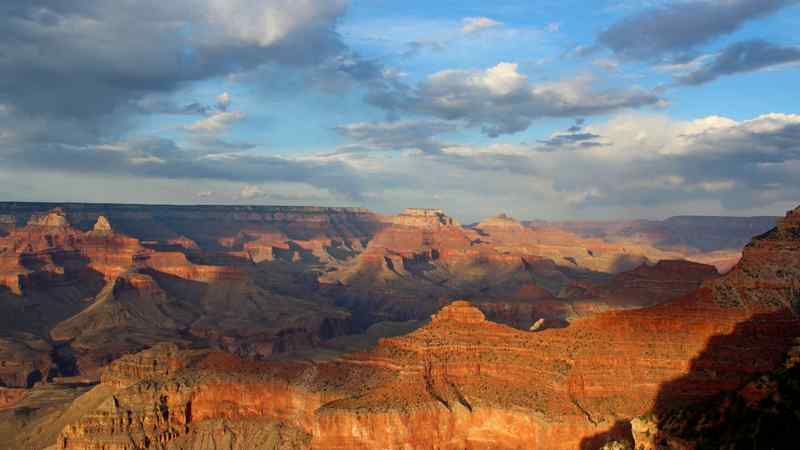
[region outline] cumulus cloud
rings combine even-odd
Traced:
[[[0,152],[5,168],[32,169],[45,169],[58,173],[116,175],[155,178],[189,180],[210,180],[253,183],[260,183],[266,180],[303,183],[325,190],[347,199],[359,199],[362,191],[360,176],[352,167],[342,160],[298,157],[290,158],[235,152],[221,153],[209,153],[182,147],[170,139],[143,137],[96,145],[76,146],[60,144],[49,144],[35,149],[15,146]]]
[[[672,211],[690,203],[704,205],[694,213],[754,210],[772,205],[796,202],[800,195],[800,180],[796,172],[800,165],[800,115],[769,114],[742,121],[715,116],[689,121],[676,121],[661,115],[624,114],[598,125],[582,126],[572,133],[602,136],[603,145],[584,148],[579,151],[554,151],[545,143],[531,145],[500,143],[483,146],[465,145],[448,145],[439,153],[409,159],[408,166],[402,166],[413,179],[412,184],[425,191],[459,191],[464,198],[497,197],[498,205],[510,207],[526,199],[536,198],[537,205],[553,210],[575,209]],[[480,177],[480,187],[470,185],[469,181]]]
[[[107,1],[8,0],[0,3],[0,98],[5,116],[0,117],[0,159],[6,169],[44,171],[53,174],[110,174],[128,177],[239,182],[261,182],[267,179],[306,182],[348,198],[359,197],[359,183],[350,166],[340,161],[317,161],[240,153],[254,147],[251,143],[226,141],[225,132],[247,116],[243,111],[233,111],[231,94],[223,92],[209,103],[184,98],[196,82],[272,67],[287,71],[313,71],[348,52],[334,28],[347,7],[345,0],[249,0]],[[130,137],[143,114],[202,116],[178,128],[184,131],[179,142],[169,139]]]
[[[613,145],[580,154],[572,163],[589,169],[593,179],[582,178],[578,169],[557,174],[555,184],[560,190],[582,192],[593,190],[596,194],[589,201],[599,205],[628,202],[636,204],[653,203],[657,204],[702,198],[715,199],[728,209],[751,208],[781,201],[796,200],[800,186],[798,179],[781,170],[800,158],[800,115],[770,114],[743,121],[713,116],[689,122],[678,122],[663,118],[621,118],[593,130],[612,139]]]
[[[676,77],[677,81],[683,84],[697,85],[709,82],[723,76],[754,71],[766,68],[800,61],[800,48],[776,45],[762,40],[750,40],[735,43],[725,48],[718,54],[706,59],[706,61],[687,73]]]
[[[625,108],[633,108],[657,104],[660,99],[657,94],[640,88],[597,90],[592,87],[592,78],[582,77],[553,82],[531,83],[526,76],[518,71],[518,65],[513,63],[501,63],[484,71],[446,70],[432,74],[418,86],[408,105],[412,110],[426,112],[440,118],[451,120],[462,120],[473,126],[480,126],[483,133],[493,137],[526,130],[534,120],[547,117],[566,117],[599,114]]]
[[[41,120],[47,123],[51,138],[79,145],[117,134],[128,127],[131,115],[144,113],[207,114],[208,106],[197,104],[177,105],[164,98],[191,82],[227,75],[269,64],[297,67],[314,66],[342,51],[344,46],[333,28],[346,7],[343,0],[258,1],[254,0],[195,0],[119,2],[92,0],[69,2],[53,0],[7,0],[0,5],[0,97],[17,111],[16,120],[32,123]],[[81,128],[69,133],[59,133],[61,127]]]
[[[389,151],[413,149],[429,153],[438,153],[443,144],[433,139],[436,135],[454,131],[459,128],[457,123],[439,120],[403,120],[403,121],[368,123],[356,123],[348,124],[337,127],[337,132],[356,143],[343,146],[337,150],[341,153],[363,151]]]
[[[729,34],[737,30],[748,21],[767,16],[789,5],[798,4],[797,0],[691,0],[668,3],[649,8],[624,18],[598,35],[597,42],[610,49],[619,56],[629,59],[655,59],[665,55],[685,52],[721,36]]]
[[[462,20],[462,27],[461,29],[463,33],[468,34],[474,33],[481,30],[498,27],[502,25],[502,23],[487,17],[467,17]]]

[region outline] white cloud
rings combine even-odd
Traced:
[[[726,211],[767,211],[771,204],[779,209],[800,199],[800,179],[797,175],[800,158],[800,115],[769,114],[742,121],[715,116],[689,121],[677,121],[663,115],[643,114],[622,114],[604,123],[587,126],[581,131],[601,136],[604,146],[547,151],[536,145],[501,143],[480,146],[470,145],[448,145],[439,153],[408,159],[403,166],[397,159],[383,170],[402,169],[411,179],[407,182],[426,192],[460,191],[463,198],[492,198],[499,205],[511,205],[533,200],[539,207],[565,214],[581,209],[600,211],[636,210],[651,215],[658,211],[691,213],[720,214]],[[700,205],[705,209],[684,209],[689,205]],[[478,186],[468,181],[476,179],[482,180]]]
[[[616,72],[619,68],[619,62],[613,59],[607,58],[598,58],[594,60],[593,59],[592,64],[596,66],[606,70],[610,72]]]
[[[462,19],[462,32],[466,34],[470,34],[485,29],[498,27],[503,25],[502,23],[487,17],[469,17]]]
[[[265,196],[267,192],[264,188],[258,186],[252,185],[246,185],[240,190],[239,197],[243,199],[252,199],[252,198]]]
[[[255,201],[286,202],[290,203],[316,201],[319,202],[327,202],[336,199],[330,192],[302,183],[272,183],[256,185],[252,184],[244,185],[233,197],[233,201]]]
[[[233,124],[244,119],[246,116],[243,112],[237,111],[222,111],[211,114],[210,116],[201,119],[187,126],[186,129],[193,131],[214,134],[222,132],[228,129]]]
[[[690,59],[683,61],[671,61],[655,65],[654,68],[671,74],[675,76],[685,75],[686,74],[698,70],[711,60],[715,58],[718,54],[701,54]]]
[[[731,180],[719,180],[717,181],[700,182],[699,185],[704,191],[711,192],[719,192],[733,189],[736,185],[735,181]]]
[[[167,162],[163,159],[155,156],[149,155],[147,156],[143,156],[133,157],[129,158],[130,163],[134,165],[153,164],[164,164]]]
[[[351,123],[337,127],[337,131],[342,135],[356,142],[355,143],[339,147],[336,153],[352,153],[362,151],[382,151],[417,150],[426,153],[435,153],[441,150],[442,144],[432,139],[437,135],[449,132],[456,131],[459,127],[458,123],[434,119],[432,120],[405,120],[390,122]]]
[[[508,61],[482,71],[474,70],[445,70],[432,74],[420,84],[415,93],[415,98],[404,101],[416,112],[423,111],[444,119],[461,119],[473,126],[480,126],[485,134],[492,136],[517,132],[527,129],[533,120],[545,117],[573,117],[605,113],[618,109],[638,107],[657,104],[660,99],[655,93],[636,87],[598,91],[593,86],[594,79],[585,76],[551,82],[531,83],[525,75],[519,72],[519,66]]]
[[[485,74],[477,76],[475,81],[478,86],[483,85],[487,87],[491,93],[501,96],[506,95],[523,88],[527,85],[528,81],[527,77],[518,72],[518,64],[505,62],[501,62],[495,66],[486,70]]]
[[[347,0],[271,0],[267,2],[260,0],[206,0],[205,7],[205,18],[210,25],[221,30],[227,38],[235,39],[247,44],[253,44],[263,47],[271,46],[293,33],[311,26],[327,23],[333,18],[340,16],[346,8]],[[187,5],[187,8],[196,8],[198,5]]]

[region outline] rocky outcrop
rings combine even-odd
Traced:
[[[398,215],[389,217],[388,220],[391,224],[423,228],[432,228],[457,226],[461,226],[456,220],[448,216],[440,209],[406,208]]]
[[[102,233],[111,232],[112,230],[111,225],[106,217],[101,215],[97,220],[93,227],[93,231]]]
[[[449,304],[439,312],[431,317],[432,324],[443,323],[458,323],[466,325],[476,325],[483,324],[486,320],[485,316],[480,310],[476,308],[468,301],[456,301]]]
[[[29,218],[28,223],[29,226],[50,228],[65,228],[71,226],[62,208],[57,208],[45,214],[39,215],[33,215]]]
[[[121,357],[102,369],[100,382],[118,389],[125,388],[142,380],[153,379],[163,379],[173,376],[181,369],[187,366],[193,357],[197,357],[202,352],[181,351],[177,345],[169,343],[161,343],[141,352]]]
[[[188,432],[168,444],[166,450],[295,450],[308,448],[311,436],[299,429],[290,426],[282,422],[259,418],[246,418],[237,420],[225,419],[215,419],[198,422],[189,428]]]
[[[785,218],[779,222],[776,228],[758,237],[745,247],[741,261],[726,276],[707,284],[708,288],[713,291],[715,302],[721,306],[736,309],[745,308],[755,312],[765,310],[769,311],[778,308],[786,308],[800,312],[800,267],[797,256],[800,251],[800,208],[789,212]]]

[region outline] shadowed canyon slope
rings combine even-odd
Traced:
[[[257,266],[242,245],[229,244],[228,239],[259,240],[255,236],[281,232],[307,239],[317,239],[324,246],[360,246],[365,232],[361,230],[360,211],[305,209],[287,213],[277,209],[260,213],[232,211],[201,222],[191,211],[159,220],[190,223],[185,231],[214,250],[204,252],[193,239],[176,233],[136,210],[103,206],[130,229],[141,227],[161,235],[160,240],[144,240],[118,233],[112,220],[95,212],[52,210],[42,213],[35,212],[10,226],[0,241],[0,289],[4,362],[0,370],[0,379],[5,386],[28,387],[39,380],[76,375],[93,375],[98,367],[118,357],[165,340],[190,345],[210,345],[253,356],[267,356],[350,332],[350,314],[307,290],[315,285],[313,274],[281,264],[281,259],[313,258],[314,246],[291,248],[286,239],[254,248],[253,252],[269,251],[278,260],[268,268]],[[221,234],[207,230],[219,226]],[[226,221],[237,226],[224,227]]]
[[[628,437],[629,429],[618,425],[642,414],[706,400],[742,385],[756,374],[772,371],[781,363],[800,329],[797,313],[800,293],[800,209],[790,212],[775,229],[754,239],[745,249],[742,261],[728,274],[705,281],[700,288],[677,299],[646,308],[605,312],[572,321],[568,327],[531,332],[488,321],[480,310],[467,301],[454,301],[436,313],[426,325],[404,336],[382,339],[374,349],[325,361],[256,362],[213,350],[183,350],[165,344],[118,360],[103,370],[102,383],[80,398],[96,407],[85,408],[80,419],[63,428],[56,441],[56,448],[220,448],[218,440],[236,441],[241,449],[257,430],[288,447],[333,448],[528,448],[557,449],[596,448],[608,439]],[[462,239],[454,231],[446,241]],[[444,261],[455,255],[442,254]]]

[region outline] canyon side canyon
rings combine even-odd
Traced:
[[[394,216],[357,208],[0,203],[0,448],[121,450],[144,449],[435,449],[780,448],[781,433],[797,424],[797,372],[800,344],[800,207],[781,217],[674,217],[661,221],[552,222],[539,220],[519,221],[504,214],[463,225],[440,210],[410,208]]]

